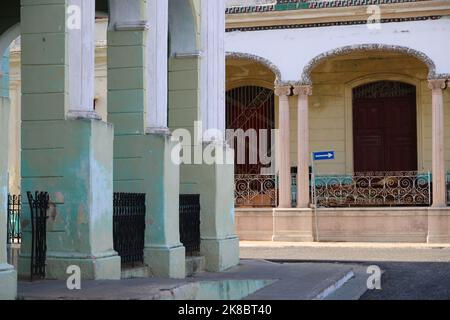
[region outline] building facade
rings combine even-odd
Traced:
[[[447,207],[448,172],[450,168],[449,112],[450,102],[448,83],[450,70],[449,47],[443,40],[450,37],[450,3],[446,1],[300,1],[269,1],[248,6],[235,1],[227,10],[226,50],[227,54],[227,127],[234,128],[237,124],[251,128],[277,130],[277,137],[270,140],[273,155],[272,172],[261,172],[269,166],[257,163],[256,167],[236,167],[236,197],[238,234],[242,240],[311,241],[440,242],[450,242],[449,211]]]
[[[47,279],[66,279],[68,267],[79,266],[83,279],[120,279],[125,260],[116,247],[116,210],[120,211],[120,197],[134,195],[130,199],[144,199],[145,215],[138,230],[142,230],[142,261],[150,276],[185,278],[186,244],[182,243],[180,223],[180,202],[183,197],[196,199],[195,207],[199,209],[197,254],[203,256],[206,271],[223,271],[239,262],[239,248],[234,226],[233,178],[234,165],[218,163],[178,163],[173,160],[174,148],[180,144],[171,133],[178,128],[192,129],[195,121],[202,121],[201,138],[207,130],[223,127],[225,71],[224,30],[225,22],[225,3],[221,1],[179,0],[157,1],[129,0],[92,1],[88,0],[24,1],[17,0],[0,4],[0,50],[2,57],[0,120],[0,145],[3,151],[0,157],[0,235],[3,239],[7,231],[8,192],[22,194],[21,248],[17,271],[7,263],[7,244],[0,244],[0,298],[15,298],[17,275],[27,277],[34,273],[38,255],[43,262]],[[39,204],[26,194],[37,191],[50,195],[45,211],[45,237],[36,238],[34,213]],[[206,138],[191,143],[193,148],[210,149],[211,141]],[[229,150],[225,143],[215,140],[214,150]],[[36,239],[46,242],[45,256],[36,245]],[[20,158],[20,168],[15,170],[7,163],[17,163]],[[20,36],[20,57],[16,44]]]

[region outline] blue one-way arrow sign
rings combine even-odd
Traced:
[[[314,161],[335,160],[335,152],[333,151],[324,151],[322,152],[315,152],[313,153],[313,157]]]

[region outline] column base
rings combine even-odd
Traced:
[[[202,239],[201,244],[201,254],[205,257],[206,261],[206,271],[211,272],[221,272],[238,265],[240,260],[240,255],[239,240],[236,236],[224,239]]]
[[[428,212],[428,230],[427,243],[450,243],[450,208],[430,208]]]
[[[185,249],[180,243],[180,246],[172,247],[146,247],[144,250],[144,262],[150,269],[151,274],[156,277],[164,277],[176,279],[183,279],[186,277],[185,264]]]
[[[66,280],[71,275],[66,273],[69,266],[78,266],[81,271],[81,278],[84,280],[121,280],[121,260],[117,253],[108,253],[102,256],[92,257],[75,257],[57,256],[47,255],[46,279],[53,280]],[[25,278],[29,278],[30,274],[30,258],[21,256],[19,260],[19,276]],[[21,266],[26,266],[27,268],[21,268]]]
[[[13,266],[6,264],[2,264],[0,267],[0,300],[15,300],[17,296],[17,272],[15,271]]]

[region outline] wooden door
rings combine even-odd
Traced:
[[[363,85],[353,90],[353,117],[354,139],[354,172],[387,171],[417,171],[418,166],[417,147],[416,90],[414,86],[399,82],[383,81]]]

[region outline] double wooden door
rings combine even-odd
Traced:
[[[354,144],[354,172],[385,171],[417,171],[418,166],[417,145],[416,88],[409,84],[391,81],[381,81],[367,84],[353,89],[353,122]]]

